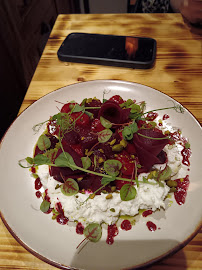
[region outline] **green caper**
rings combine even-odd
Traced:
[[[112,151],[119,152],[121,152],[122,151],[124,147],[120,144],[117,144],[112,147]]]
[[[168,180],[166,183],[170,188],[175,187],[177,187],[177,182],[173,180]]]

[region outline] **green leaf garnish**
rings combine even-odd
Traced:
[[[122,134],[125,140],[131,140],[133,138],[134,132],[135,134],[138,130],[138,127],[136,122],[134,120],[133,123],[127,126],[125,126],[122,132]]]
[[[44,134],[40,136],[37,142],[37,144],[38,148],[42,151],[47,150],[49,147],[50,149],[51,143],[51,142],[49,138],[45,135]]]
[[[91,159],[90,158],[86,156],[87,157],[81,157],[81,159],[83,166],[84,169],[88,169],[91,165]]]
[[[89,112],[90,111],[85,110],[85,114],[89,116],[91,120],[92,118],[93,120],[93,113]]]
[[[43,200],[40,206],[40,210],[45,213],[46,212],[49,210],[50,206],[50,202],[49,202],[45,200]]]
[[[36,165],[51,165],[51,160],[49,158],[42,154],[39,154],[35,156],[33,160],[33,163]]]
[[[106,185],[115,180],[117,178],[113,177],[109,178],[107,177],[103,177],[101,181],[102,186],[103,185]]]
[[[26,162],[32,165],[33,163],[33,158],[29,157],[28,157],[24,160],[28,161]]]
[[[104,163],[104,168],[107,174],[111,176],[115,176],[116,177],[119,173],[120,170],[122,166],[122,163],[120,161],[111,159],[112,160],[108,159],[110,160],[106,160]]]
[[[78,183],[73,179],[69,178],[64,182],[66,183],[62,184],[60,188],[61,188],[61,192],[65,195],[67,196],[71,196],[77,194],[79,190],[79,188]]]
[[[108,141],[111,137],[113,133],[110,129],[105,129],[105,130],[98,132],[98,140],[100,143],[104,143]]]
[[[112,127],[112,123],[108,120],[101,116],[100,119],[100,121],[102,125],[103,126],[108,129]]]
[[[133,103],[133,104],[128,107],[132,109],[129,111],[133,114],[134,113],[140,113],[141,111],[141,109],[139,105]]]
[[[120,191],[120,194],[121,200],[126,201],[128,201],[134,199],[136,196],[137,192],[134,186],[130,184],[127,184],[123,185]]]
[[[71,155],[67,152],[63,152],[56,158],[55,163],[55,165],[58,167],[68,167],[72,169],[72,170],[76,170],[77,168],[77,167]]]
[[[131,126],[125,126],[122,132],[122,134],[124,139],[129,141],[130,140],[133,138],[133,133],[130,127]]]
[[[59,114],[55,114],[52,118],[52,120],[56,120],[57,121],[57,125],[60,126],[60,133],[63,133],[67,131],[71,126],[72,125],[70,119],[70,114],[68,113],[57,113]]]
[[[102,235],[102,229],[100,225],[101,224],[96,223],[92,223],[90,224],[85,228],[83,234],[84,232],[85,237],[89,240],[93,242],[98,242],[100,239]]]
[[[78,105],[80,104],[75,104],[72,111],[71,110],[72,113],[76,112],[80,112],[85,110],[85,107],[83,106]]]

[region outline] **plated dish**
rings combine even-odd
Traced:
[[[66,87],[51,93],[37,101],[18,117],[7,133],[1,145],[0,162],[2,178],[9,179],[4,182],[0,202],[3,220],[11,232],[28,250],[47,262],[64,269],[69,267],[87,269],[113,269],[132,268],[151,263],[178,249],[193,237],[200,225],[201,219],[201,190],[200,153],[201,127],[189,112],[185,109],[180,113],[173,109],[158,110],[164,108],[182,108],[178,103],[169,97],[153,89],[142,85],[118,81],[94,81],[86,83],[82,83]],[[79,120],[73,117],[76,113],[89,116],[89,129],[86,134],[74,129],[65,133],[67,143],[61,143],[64,138],[60,136],[61,132],[61,125],[50,126],[54,120],[59,121],[62,112],[68,115],[69,111],[64,111],[65,105],[74,100],[69,116],[74,118],[73,124]],[[140,146],[136,144],[136,140],[157,141],[165,141],[158,151],[157,156],[167,148],[166,154],[160,162],[155,161],[149,168],[145,168],[144,160],[145,154],[141,157],[142,147],[140,153],[130,152],[131,147],[135,146],[137,152]],[[53,159],[57,166],[50,166],[49,161],[44,163],[36,160],[50,148],[52,137],[57,138],[58,148],[62,151]],[[80,156],[82,163],[74,162],[65,166],[59,154],[64,156],[67,162],[66,155],[68,147],[74,148],[74,152]],[[154,205],[144,202],[134,209],[130,205],[141,196],[140,188],[150,191],[150,200],[154,200]],[[109,102],[110,108],[114,106],[124,113],[124,121],[122,116],[119,122],[116,116],[113,120],[105,113],[108,109]],[[99,116],[93,117],[91,109],[84,109],[91,101],[100,99],[98,113],[104,110]],[[64,171],[56,171],[57,167],[68,167],[71,171],[74,164],[77,168],[77,177],[64,175]],[[176,190],[174,194],[168,192],[173,189],[181,190],[185,187],[179,186],[183,181],[186,186],[183,201],[176,201]],[[99,177],[100,185],[84,184],[87,174]],[[92,211],[81,211],[75,214],[75,209],[88,208],[92,210],[95,205],[105,205],[109,206],[101,211],[97,208]],[[22,159],[29,156],[28,165],[31,169],[22,169],[18,164],[18,160],[23,167]],[[140,105],[146,102],[146,113],[157,109],[158,115],[153,112],[151,120]],[[76,131],[79,136],[80,143],[70,142],[76,135],[67,138],[69,134]],[[99,236],[95,242],[89,236],[94,228],[99,231]],[[176,143],[180,145],[177,155],[170,157],[171,150]],[[109,233],[109,226],[115,225],[118,231],[111,239]],[[78,205],[73,210],[69,208],[70,201],[62,203],[64,197],[73,201]],[[99,128],[92,130],[93,122],[96,117],[101,120]],[[180,137],[174,144],[170,143],[171,136],[176,131]],[[70,197],[67,193],[69,184],[73,185],[76,192]],[[39,123],[45,123],[39,133],[33,132],[33,127],[37,128]],[[123,153],[126,160],[126,154],[130,154],[129,166],[123,162]],[[85,144],[89,139],[89,132],[94,134],[93,143]],[[16,200],[10,201],[5,191],[9,189],[9,194]],[[119,96],[125,99],[118,102],[112,98]],[[17,205],[18,219],[16,220],[14,205]],[[112,151],[106,155],[106,143]],[[178,155],[183,149],[188,151],[186,155]],[[155,189],[157,189],[158,202],[154,199]],[[187,215],[192,215],[192,220],[187,223]],[[92,240],[83,246],[83,239]],[[44,133],[48,119],[49,131]],[[34,147],[36,143],[34,162],[32,156]],[[23,219],[24,215],[30,218],[28,223]],[[46,213],[51,211],[51,215],[43,214],[40,209]],[[118,257],[116,261],[110,260],[114,256]],[[12,140],[15,133],[16,143]],[[121,200],[124,204],[118,208]],[[131,117],[126,112],[134,113]],[[101,212],[108,212],[103,217]],[[143,125],[145,117],[147,126]],[[53,134],[58,127],[60,131]],[[148,128],[148,124],[156,126]],[[96,152],[104,152],[102,156]],[[53,171],[46,170],[49,166]],[[140,116],[134,115],[138,111]],[[42,184],[46,190],[44,194]],[[158,197],[161,192],[162,199]],[[132,136],[129,131],[133,130]],[[154,177],[155,172],[158,176]]]

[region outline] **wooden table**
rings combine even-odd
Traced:
[[[131,81],[149,86],[159,90],[173,97],[183,105],[202,123],[202,36],[193,35],[184,23],[180,14],[120,14],[82,15],[59,15],[40,61],[21,107],[20,112],[44,95],[54,90],[64,86],[85,81],[101,79],[107,79]],[[155,67],[148,70],[140,70],[92,65],[60,62],[57,57],[57,50],[67,34],[78,31],[83,32],[124,35],[145,36],[154,37],[157,41],[157,57]],[[0,222],[0,269],[5,269],[50,270],[55,268],[39,260],[22,248],[7,231],[2,222]],[[189,244],[174,255],[165,259],[149,268],[150,269],[202,269],[202,229]]]

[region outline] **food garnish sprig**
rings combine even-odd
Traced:
[[[92,113],[88,112],[89,109],[100,109],[100,107],[85,107],[85,101],[84,99],[80,106],[73,101],[72,102],[72,107],[70,113],[59,113],[50,118],[52,121],[56,121],[59,128],[58,138],[59,140],[59,145],[62,150],[62,152],[53,163],[48,154],[50,152],[54,149],[48,150],[51,144],[50,139],[43,133],[39,138],[37,144],[40,150],[45,150],[47,153],[36,155],[34,158],[28,157],[24,160],[19,160],[19,165],[24,168],[29,168],[35,166],[45,165],[59,167],[68,167],[73,170],[79,170],[83,172],[88,173],[102,177],[101,187],[93,193],[94,194],[103,189],[107,185],[115,180],[119,180],[124,181],[138,185],[140,183],[144,183],[153,185],[158,184],[162,185],[161,182],[166,180],[171,176],[171,172],[167,173],[165,177],[161,178],[160,182],[158,177],[157,183],[149,182],[147,178],[142,181],[138,181],[137,175],[135,172],[135,177],[130,179],[121,177],[119,175],[122,165],[120,161],[115,159],[107,160],[104,163],[105,174],[89,170],[91,164],[91,160],[88,155],[81,158],[83,167],[80,167],[76,165],[71,155],[67,152],[65,152],[62,143],[62,139],[65,133],[75,128],[76,121],[85,113],[90,117],[92,117]],[[174,109],[178,112],[183,113],[183,108],[177,104],[170,107],[157,109],[144,112],[145,106],[145,102],[143,102],[139,105],[130,99],[119,105],[123,108],[130,108],[130,122],[122,124],[123,128],[122,133],[124,140],[128,141],[132,139],[134,134],[136,133],[140,136],[155,140],[159,140],[170,139],[169,135],[161,138],[155,138],[144,135],[138,132],[139,129],[136,121],[141,119],[145,120],[144,115],[150,112],[168,109]],[[98,143],[106,143],[111,137],[113,133],[110,128],[116,125],[103,117],[100,118],[101,124],[105,127],[104,131],[98,132]],[[79,192],[78,184],[74,179],[68,178],[61,186],[61,191],[68,196],[73,195]],[[130,184],[126,184],[121,188],[120,193],[121,199],[127,201],[135,198],[136,194],[136,188]],[[77,112],[83,112],[77,119],[71,120],[71,114]],[[38,124],[33,128],[35,131],[45,123],[49,121]],[[25,160],[28,164],[27,166],[23,165]],[[91,193],[89,199],[93,197]],[[162,174],[161,170],[158,174]],[[137,166],[134,166],[135,171]],[[55,152],[57,152],[56,148]]]

